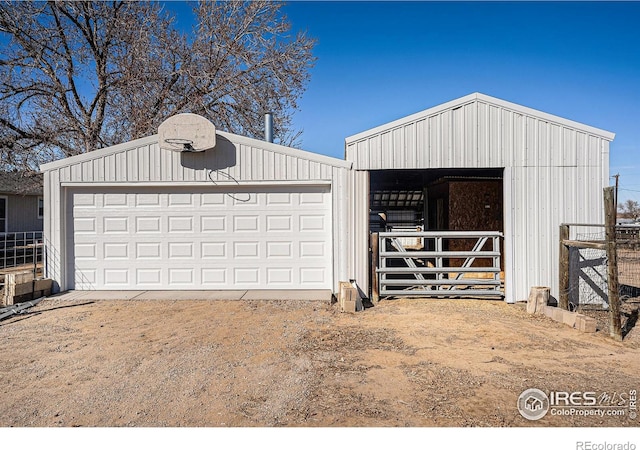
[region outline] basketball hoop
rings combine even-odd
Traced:
[[[214,148],[216,137],[215,126],[207,119],[196,114],[188,113],[182,113],[170,117],[163,122],[158,128],[159,148],[177,152],[202,152]]]

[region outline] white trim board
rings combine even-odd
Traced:
[[[170,182],[158,182],[154,181],[144,182],[62,182],[61,187],[186,187],[190,186],[203,187],[230,187],[275,186],[299,185],[314,186],[332,185],[331,180],[276,180],[244,181],[232,182],[234,181],[217,181],[215,182],[208,181],[198,181],[186,182],[182,181]]]

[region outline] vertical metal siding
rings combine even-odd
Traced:
[[[347,170],[336,168],[332,168],[332,193],[333,209],[332,213],[333,233],[333,261],[334,291],[338,288],[339,281],[347,281],[349,278],[348,270],[349,264],[349,252],[348,243],[353,240],[350,224],[348,218],[349,207],[348,202],[351,197],[348,183],[351,178],[352,172]]]
[[[349,176],[349,185],[348,194],[349,198],[348,207],[348,211],[346,215],[349,229],[353,234],[349,239],[347,264],[348,268],[348,278],[356,280],[359,287],[367,294],[369,287],[369,208],[368,204],[369,192],[369,171],[350,171]]]
[[[609,180],[609,170],[610,172],[609,163],[610,148],[609,150],[610,143],[606,140],[602,140],[601,145],[601,164],[600,162],[601,169],[601,173],[600,175],[602,180],[608,180]],[[607,181],[605,181],[604,187],[608,186]]]
[[[62,170],[58,169],[44,173],[44,201],[46,206],[43,227],[44,242],[46,247],[45,262],[45,272],[47,277],[53,279],[59,286],[54,286],[57,290],[62,284],[64,287],[64,274],[62,269],[64,262],[65,251],[62,249],[63,243],[64,221],[61,215],[62,204],[60,183]]]
[[[505,238],[503,247],[504,249],[504,260],[505,268],[515,267],[514,256],[514,238],[507,239],[506,236],[515,236],[514,225],[514,211],[517,203],[514,199],[514,171],[512,167],[505,167],[503,175],[503,205],[504,227],[504,234]],[[506,300],[515,298],[515,278],[513,270],[505,270],[505,296]]]
[[[603,138],[560,124],[480,101],[476,101],[430,115],[387,130],[382,130],[346,145],[346,158],[354,163],[354,168],[364,170],[426,168],[453,168],[468,167],[491,168],[514,166],[563,166],[576,164],[580,166],[600,165]]]
[[[557,253],[558,241],[558,228],[560,223],[602,223],[603,215],[601,204],[602,180],[597,174],[598,168],[591,168],[585,173],[576,167],[521,167],[513,169],[513,198],[514,206],[512,239],[514,244],[514,264],[513,268],[516,300],[525,299],[531,286],[538,285],[546,285],[551,287],[553,296],[557,297],[558,293],[557,275],[558,267]],[[585,180],[594,185],[593,189],[584,189]]]

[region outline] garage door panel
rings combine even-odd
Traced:
[[[161,206],[160,199],[160,195],[156,193],[139,193],[132,196],[135,199],[134,203],[136,207],[157,207]]]
[[[304,267],[300,269],[300,280],[302,283],[309,284],[317,283],[320,284],[325,282],[327,269],[323,267]]]
[[[252,209],[261,203],[260,200],[262,196],[261,194],[241,192],[233,192],[230,196],[232,206],[239,209]]]
[[[227,197],[225,194],[219,193],[202,193],[200,197],[200,205],[210,207],[223,207],[227,205],[225,201]]]
[[[293,231],[293,222],[292,217],[289,213],[288,215],[266,215],[266,227],[265,231],[268,233],[281,232],[289,232]]]
[[[247,242],[234,242],[233,249],[233,258],[240,258],[257,259],[262,258],[259,251],[260,243],[257,241],[251,241]]]
[[[129,286],[129,278],[130,272],[129,268],[111,268],[107,269],[104,269],[104,283],[106,287],[116,287],[125,288]]]
[[[239,268],[233,268],[233,283],[237,285],[253,286],[258,286],[260,279],[259,274],[260,270],[256,267],[243,267]]]
[[[103,259],[107,261],[114,260],[128,260],[130,255],[128,243],[110,243],[103,243]]]
[[[190,193],[169,193],[168,196],[168,207],[182,207],[187,206],[191,207],[194,206],[194,194]]]
[[[195,254],[192,242],[169,242],[168,245],[168,253],[169,259],[173,260],[186,259],[193,259]]]
[[[84,260],[88,259],[94,261],[96,260],[97,256],[97,251],[96,247],[97,247],[95,243],[87,243],[83,244],[75,244],[75,255],[76,259]]]
[[[331,287],[331,199],[329,186],[287,186],[266,188],[243,187],[227,193],[211,192],[220,188],[103,188],[104,192],[91,193],[85,188],[70,192],[73,230],[69,234],[73,236],[70,255],[74,264],[76,289],[170,289],[174,288],[249,289],[291,288],[324,289]]]
[[[136,251],[135,255],[135,259],[140,260],[156,260],[161,258],[161,250],[162,242],[136,242],[135,245]]]
[[[322,193],[314,192],[304,192],[299,194],[299,202],[300,206],[311,205],[315,206],[320,205],[324,203],[324,201]]]
[[[288,267],[282,268],[272,267],[267,269],[267,283],[272,284],[283,284],[292,285],[294,277],[292,268]]]
[[[135,268],[136,280],[136,284],[140,286],[161,286],[162,274],[162,270],[159,268]]]
[[[193,233],[194,231],[193,217],[183,216],[168,216],[168,222],[167,231],[170,233]]]
[[[195,268],[173,268],[169,270],[169,284],[172,286],[193,286],[195,279],[194,274]]]
[[[76,218],[74,221],[74,229],[76,234],[88,233],[93,234],[97,233],[96,219],[91,217],[86,218]]]
[[[74,208],[80,209],[85,208],[93,208],[97,206],[96,201],[99,197],[92,193],[79,193],[74,196]]]
[[[234,215],[233,218],[233,232],[256,232],[260,231],[259,223],[260,223],[259,217],[256,215]]]
[[[227,231],[227,217],[223,215],[208,215],[200,217],[200,231],[204,233],[211,232],[223,232]]]
[[[161,217],[157,216],[143,216],[135,218],[135,227],[134,229],[136,234],[145,233],[150,233],[157,234],[161,232]]]
[[[201,242],[201,258],[206,259],[226,259],[227,255],[227,246],[226,242]]]
[[[225,268],[201,268],[201,281],[203,286],[207,287],[212,286],[210,287],[224,288],[228,286],[227,269]]]
[[[293,200],[292,198],[293,194],[284,192],[286,193],[266,193],[266,204],[271,206],[272,205],[292,205]]]
[[[326,231],[325,216],[320,214],[301,214],[299,217],[299,232],[308,232],[313,233],[317,232],[321,232]]]
[[[270,259],[285,259],[289,260],[293,258],[292,245],[291,241],[269,241],[265,243],[266,249],[266,257]]]
[[[322,241],[301,241],[299,244],[299,256],[302,258],[314,258],[323,257],[327,256],[327,251],[328,251],[326,243]]]

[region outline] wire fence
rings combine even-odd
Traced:
[[[640,298],[640,226],[619,226],[616,230],[618,277],[621,291],[620,294],[623,300],[631,298]]]
[[[590,248],[571,248],[569,256],[569,303],[570,309],[589,308],[608,308],[608,285],[607,281],[608,263],[607,255],[605,250]],[[616,231],[616,237],[618,276],[620,290],[619,294],[622,302],[633,299],[640,298],[640,227],[633,227],[617,226]],[[605,241],[604,231],[593,233],[582,233],[576,235],[576,240],[585,241]]]
[[[4,282],[4,273],[17,270],[32,270],[36,276],[42,271],[43,255],[44,251],[42,231],[30,231],[26,232],[0,233],[0,290],[3,286]]]

